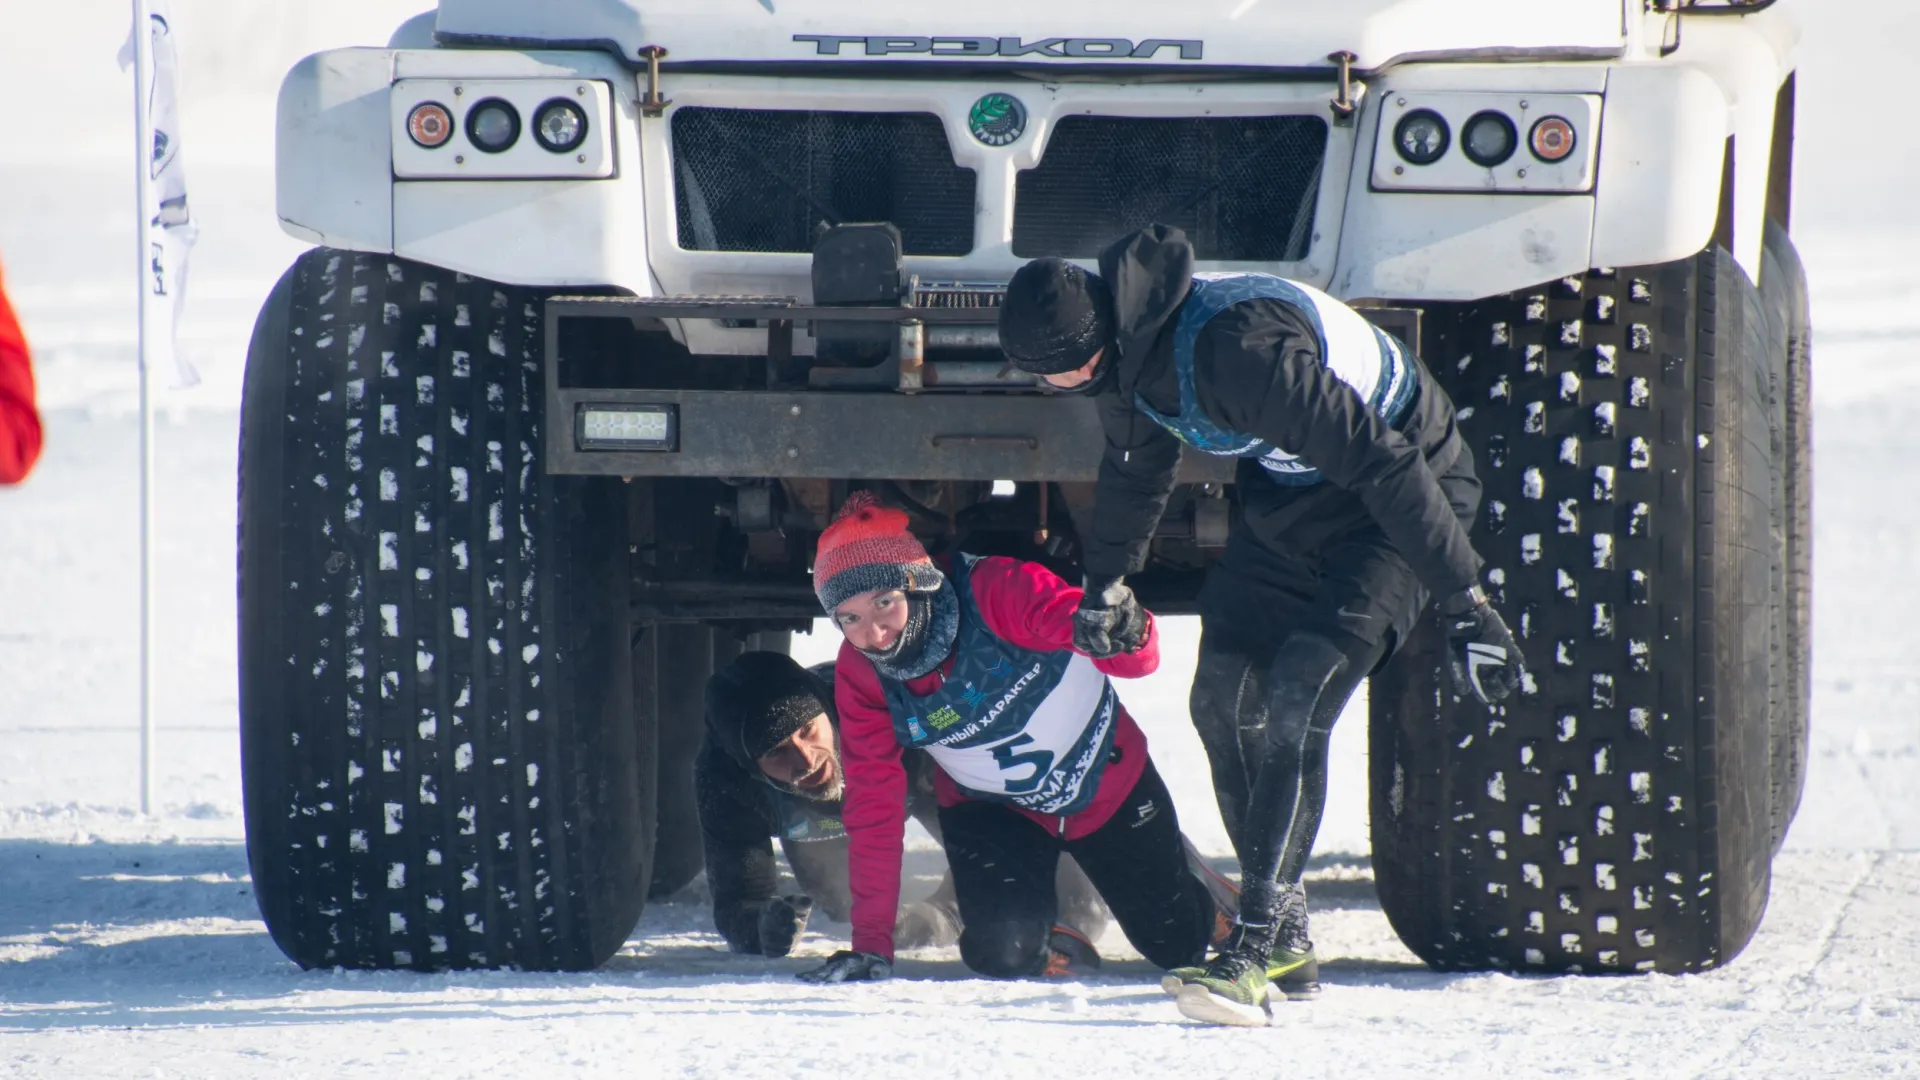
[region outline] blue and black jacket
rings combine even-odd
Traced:
[[[1122,239],[1100,256],[1099,271],[1113,293],[1119,367],[1114,382],[1097,397],[1107,441],[1091,528],[1082,531],[1083,565],[1091,575],[1122,575],[1139,571],[1175,480],[1183,439],[1201,451],[1240,455],[1241,522],[1266,544],[1307,551],[1366,519],[1376,522],[1430,592],[1442,596],[1474,584],[1482,564],[1435,477],[1460,467],[1463,448],[1451,402],[1419,360],[1386,337],[1328,334],[1327,315],[1342,315],[1342,304],[1276,280],[1195,283],[1193,248],[1179,229],[1156,224]],[[1364,352],[1364,359],[1326,356],[1328,341]]]

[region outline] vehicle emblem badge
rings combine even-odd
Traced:
[[[985,95],[974,103],[969,113],[969,129],[977,140],[988,146],[1000,147],[1012,144],[1024,134],[1028,115],[1023,104],[1009,94],[995,92]]]

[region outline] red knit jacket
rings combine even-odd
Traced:
[[[15,484],[25,478],[40,454],[43,437],[41,422],[35,407],[35,387],[26,340],[4,290],[4,280],[0,278],[0,484]]]
[[[835,687],[846,788],[842,820],[849,836],[849,870],[852,899],[853,949],[893,957],[893,930],[899,901],[907,778],[877,669],[857,650],[844,641],[837,660]],[[1074,615],[1084,590],[1069,585],[1042,565],[991,556],[974,564],[970,578],[975,603],[990,631],[1011,644],[1033,650],[1059,651],[1071,649]],[[1122,707],[1113,732],[1120,759],[1105,770],[1090,806],[1064,819],[1013,807],[1057,835],[1078,840],[1104,825],[1135,785],[1148,759],[1145,735]],[[1158,627],[1149,616],[1148,634],[1140,650],[1094,661],[1098,669],[1111,677],[1136,678],[1152,674],[1158,667]],[[952,664],[951,656],[937,670],[907,683],[908,690],[925,697],[939,688]],[[943,807],[966,801],[950,777],[935,768],[935,792]]]

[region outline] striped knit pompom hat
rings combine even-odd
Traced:
[[[871,492],[859,491],[850,496],[818,541],[813,573],[816,594],[828,615],[849,598],[869,591],[898,589],[910,593],[934,593],[942,587],[946,578],[908,528],[909,519],[903,511],[881,505]]]

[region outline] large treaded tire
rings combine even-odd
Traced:
[[[1769,774],[1774,705],[1785,682],[1783,651],[1774,647],[1778,610],[1770,324],[1758,292],[1724,250],[1661,266],[1596,272],[1500,299],[1428,309],[1427,362],[1455,399],[1486,490],[1473,535],[1492,595],[1520,636],[1532,672],[1529,690],[1500,710],[1455,700],[1444,678],[1442,641],[1429,619],[1373,683],[1371,725],[1373,863],[1383,908],[1404,942],[1433,968],[1556,971],[1695,971],[1726,963],[1745,946],[1764,912],[1773,849]]]
[[[1804,790],[1809,747],[1811,702],[1812,530],[1813,489],[1810,296],[1804,266],[1787,232],[1769,218],[1766,224],[1761,289],[1770,312],[1779,320],[1784,337],[1776,411],[1779,419],[1783,458],[1779,491],[1783,552],[1781,570],[1783,591],[1781,639],[1785,654],[1786,684],[1776,719],[1772,756],[1772,799],[1774,843],[1777,852],[1797,812]]]
[[[539,296],[390,257],[320,249],[303,254],[275,287],[253,331],[243,402],[240,478],[240,710],[248,853],[259,905],[274,942],[302,967],[592,969],[616,952],[638,920],[650,869],[640,810],[652,800],[639,771],[631,690],[625,506],[618,482],[546,476],[541,466],[543,428]]]

